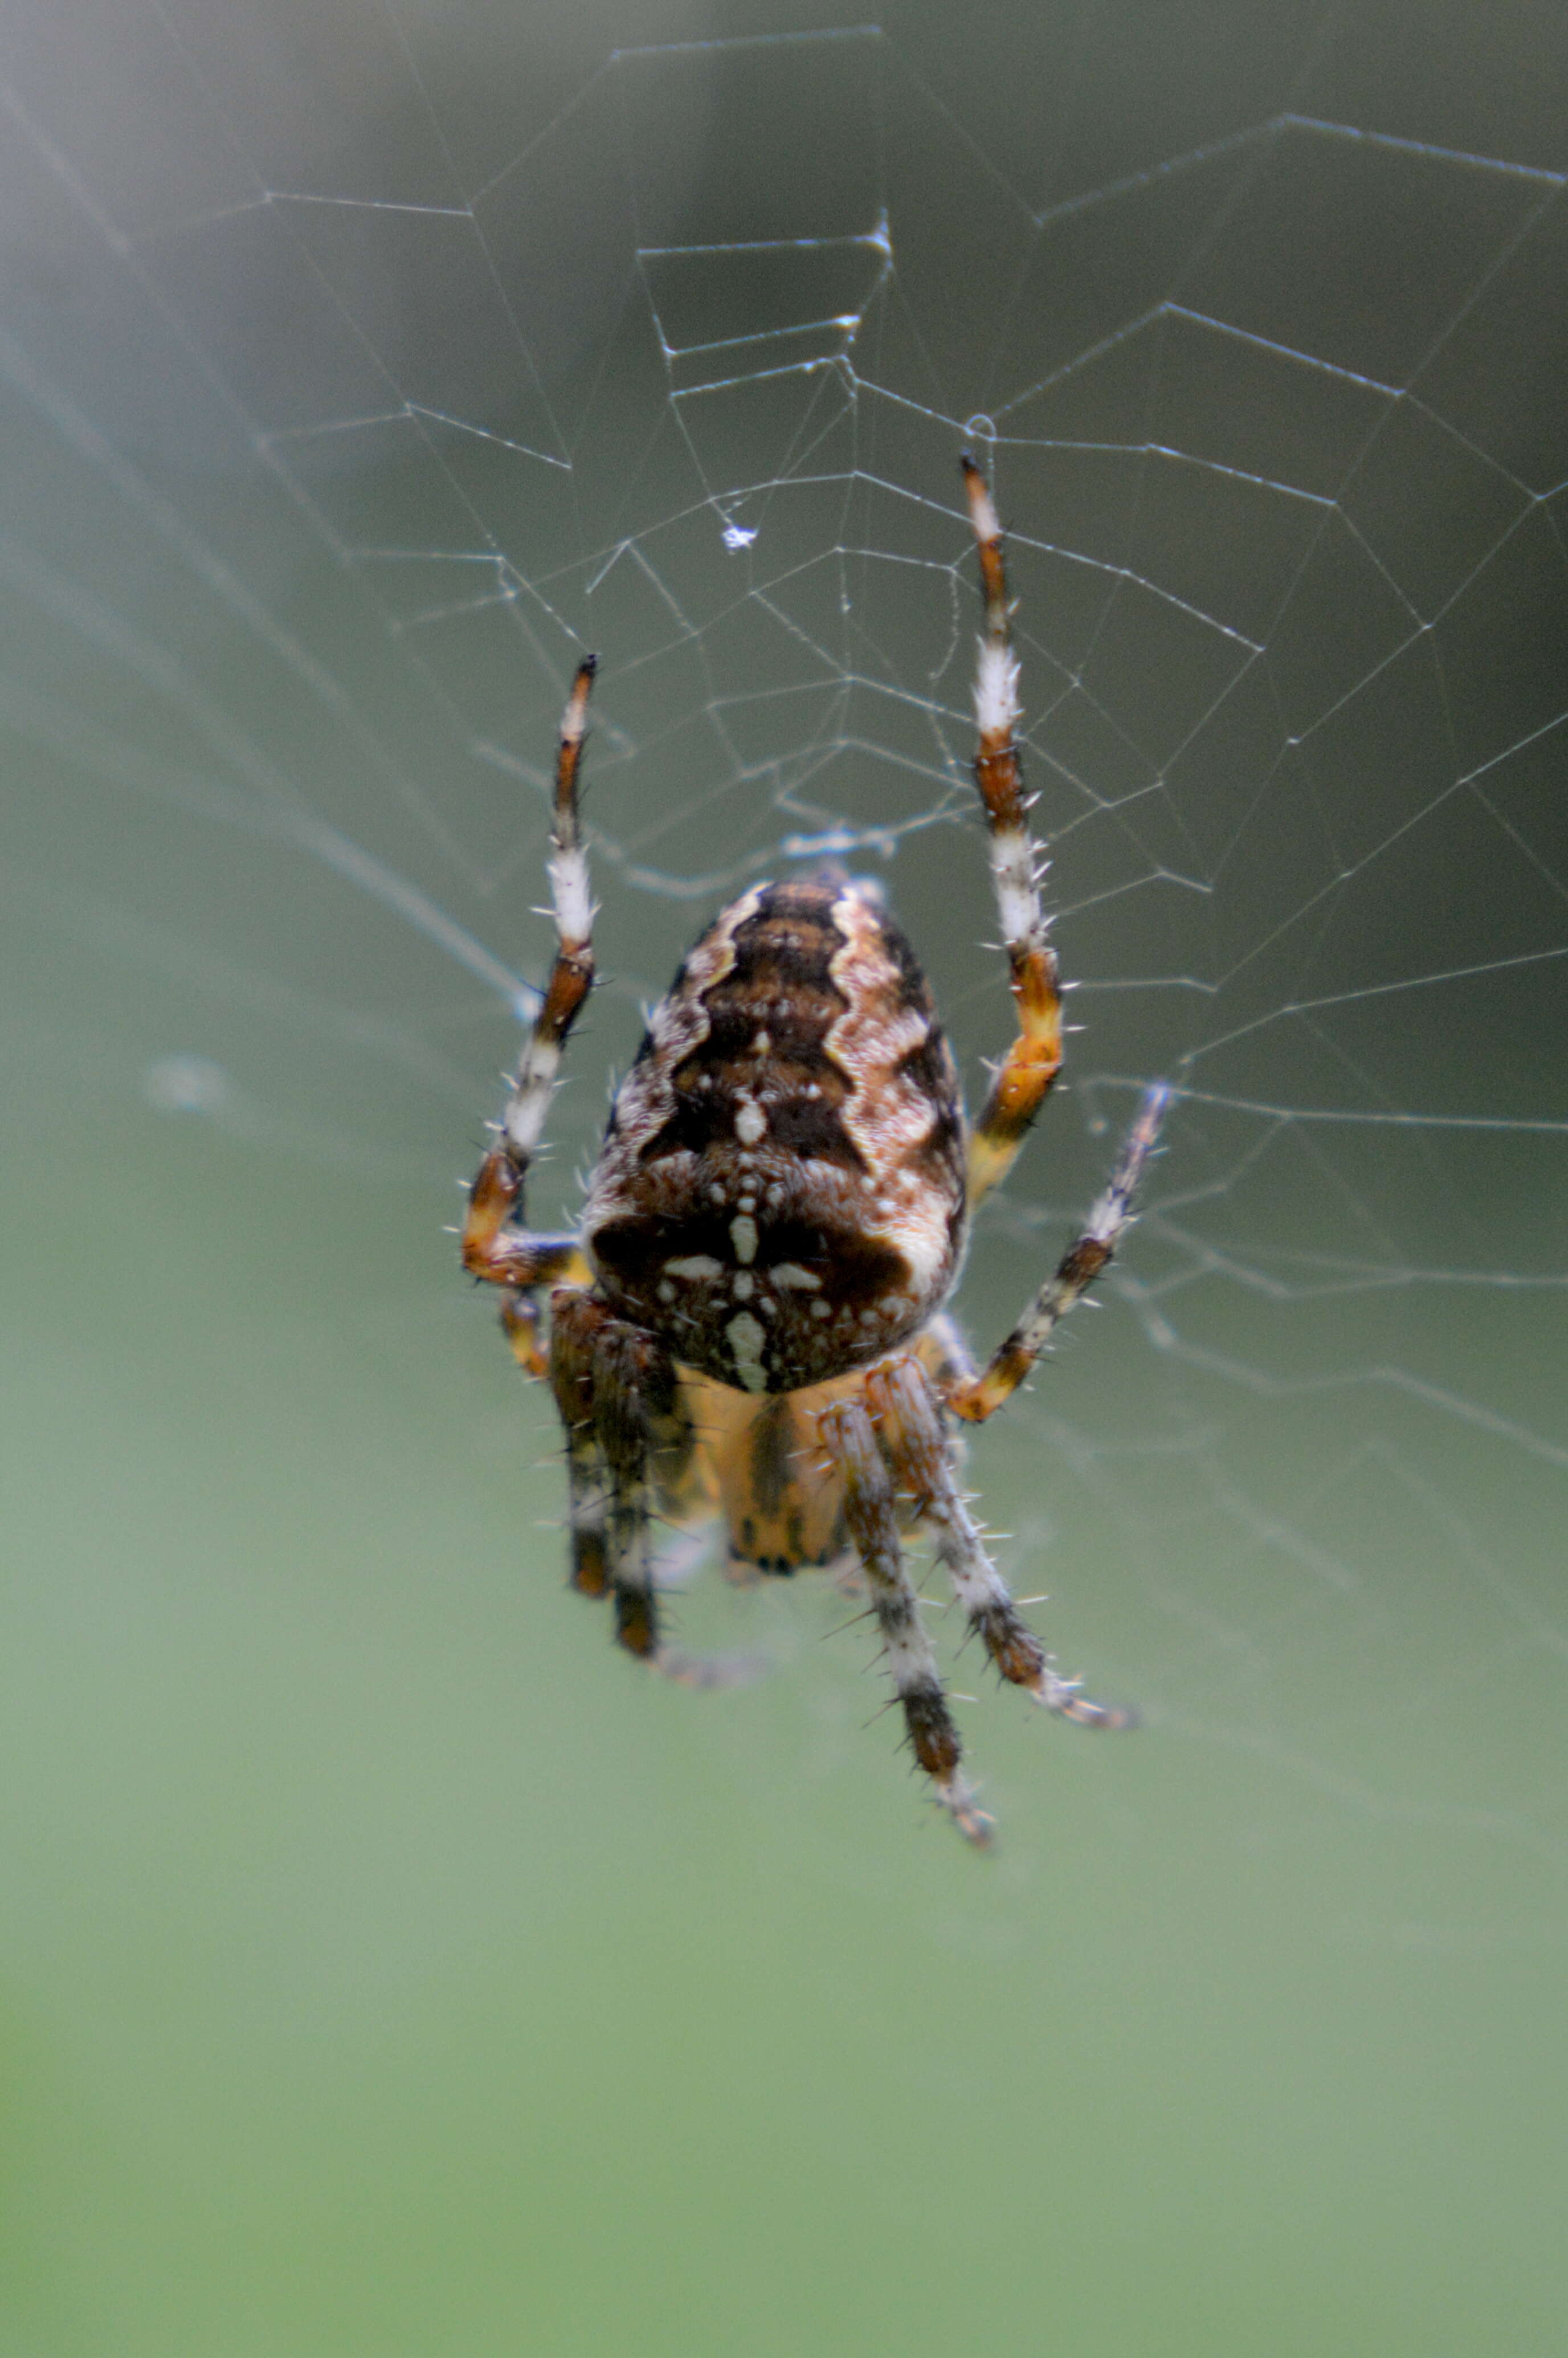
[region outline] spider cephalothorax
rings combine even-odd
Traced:
[[[982,1843],[991,1828],[959,1771],[960,1747],[903,1556],[902,1533],[925,1531],[996,1668],[1050,1709],[1084,1725],[1127,1725],[1060,1678],[1012,1603],[954,1480],[949,1417],[986,1419],[1023,1379],[1054,1325],[1109,1261],[1163,1112],[1165,1092],[1149,1091],[1091,1220],[984,1370],[977,1371],[943,1306],[957,1275],[969,1211],[1008,1168],[1060,1065],[1061,1012],[1014,740],[1017,681],[996,513],[978,468],[964,464],[987,607],[977,682],[977,763],[1020,1029],[973,1129],[966,1127],[957,1075],[915,955],[873,887],[834,871],[756,886],[721,914],[685,959],[616,1097],[578,1235],[534,1236],[519,1226],[522,1194],[567,1035],[592,980],[590,895],[578,819],[579,773],[594,662],[579,667],[562,727],[550,871],[560,946],[495,1146],[475,1179],[463,1240],[467,1268],[505,1290],[503,1318],[523,1366],[550,1379],[567,1433],[573,1583],[585,1593],[613,1595],[618,1639],[631,1652],[699,1682],[705,1668],[662,1644],[650,1527],[724,1522],[732,1566],[773,1574],[858,1558],[915,1757],[963,1832]],[[539,1342],[536,1293],[552,1286],[549,1351]]]

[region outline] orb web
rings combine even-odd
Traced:
[[[881,874],[920,941],[974,1090],[1009,1024],[969,763],[976,590],[957,457],[981,456],[1007,524],[1031,777],[1076,1033],[1047,1123],[977,1237],[965,1311],[989,1342],[1086,1206],[1140,1088],[1163,1076],[1177,1093],[1165,1152],[1098,1331],[1068,1341],[985,1461],[1014,1519],[1011,1570],[1044,1550],[1075,1570],[1055,1639],[1179,1737],[1261,1763],[1271,1832],[1351,1812],[1564,1861],[1568,1832],[1543,1749],[1454,1740],[1455,1722],[1562,1719],[1568,1630],[1553,1580],[1568,1446],[1561,1409],[1568,564],[1563,536],[1563,177],[1521,156],[1476,154],[1291,103],[1091,185],[1067,187],[896,37],[869,27],[616,49],[581,76],[499,49],[489,75],[424,27],[369,5],[329,11],[308,53],[266,20],[167,4],[138,28],[143,114],[116,140],[44,52],[16,59],[6,97],[14,235],[0,362],[8,436],[0,709],[24,788],[73,813],[70,853],[8,871],[13,919],[70,944],[106,996],[127,968],[178,1001],[183,1029],[109,1015],[63,1045],[259,1151],[448,1180],[470,1146],[549,951],[540,901],[553,732],[580,652],[600,653],[588,801],[606,983],[558,1107],[535,1214],[568,1217],[610,1072],[697,925],[747,882],[829,856]]]

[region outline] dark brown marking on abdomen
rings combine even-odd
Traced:
[[[830,968],[845,940],[831,916],[838,887],[803,880],[764,888],[757,910],[734,931],[731,968],[703,995],[708,1035],[672,1074],[675,1109],[640,1151],[644,1164],[681,1152],[702,1154],[711,1144],[733,1141],[736,1111],[756,1085],[765,1084],[770,1136],[794,1152],[859,1171],[863,1163],[839,1116],[850,1084],[827,1051],[827,1037],[847,1004]]]

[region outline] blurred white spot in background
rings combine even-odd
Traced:
[[[147,1066],[144,1078],[144,1091],[148,1102],[159,1112],[216,1117],[232,1106],[232,1093],[227,1074],[215,1061],[198,1055],[174,1055],[157,1059]]]

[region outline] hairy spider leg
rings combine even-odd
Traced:
[[[610,1472],[595,1422],[594,1367],[596,1344],[611,1315],[606,1306],[578,1288],[560,1287],[552,1294],[549,1375],[558,1414],[567,1436],[568,1513],[570,1545],[569,1585],[583,1595],[598,1598],[608,1594],[611,1584],[607,1532],[611,1484]]]
[[[753,1654],[709,1656],[670,1646],[662,1639],[652,1532],[657,1524],[686,1525],[712,1511],[713,1483],[676,1363],[657,1339],[615,1315],[592,1293],[564,1287],[551,1295],[551,1382],[568,1438],[571,1585],[585,1595],[614,1596],[616,1639],[627,1651],[680,1684],[708,1689],[750,1683],[772,1666]]]
[[[572,1550],[571,1585],[586,1595],[613,1596],[616,1640],[639,1659],[653,1660],[658,1650],[658,1627],[649,1531],[654,1451],[679,1444],[682,1431],[674,1364],[654,1339],[619,1319],[591,1293],[563,1287],[552,1295],[550,1373],[556,1401],[568,1434],[568,1509]]]
[[[969,1135],[967,1194],[971,1210],[1009,1170],[1062,1063],[1062,1008],[1057,961],[1049,939],[1038,886],[1044,856],[1028,827],[1028,807],[1014,733],[1021,713],[1018,697],[1019,664],[1012,646],[1000,519],[984,476],[971,456],[961,460],[985,601],[985,630],[979,645],[975,697],[978,744],[974,768],[989,832],[989,862],[1008,959],[1019,1030],[993,1077],[986,1103]]]
[[[822,1441],[843,1482],[846,1520],[864,1569],[895,1692],[903,1710],[911,1746],[919,1765],[932,1779],[939,1801],[969,1841],[983,1846],[990,1838],[993,1822],[979,1807],[959,1768],[962,1747],[946,1703],[935,1658],[920,1616],[919,1603],[903,1559],[893,1484],[865,1404],[855,1399],[832,1404],[818,1420]]]
[[[1054,1327],[1108,1266],[1132,1217],[1131,1203],[1143,1170],[1156,1144],[1172,1091],[1158,1084],[1147,1091],[1119,1152],[1108,1185],[1093,1207],[1087,1222],[1014,1328],[1010,1332],[981,1372],[956,1384],[946,1394],[947,1405],[966,1422],[983,1422],[1003,1405],[1027,1376]]]
[[[609,1319],[600,1329],[594,1346],[592,1382],[595,1432],[611,1476],[606,1558],[614,1604],[616,1641],[641,1660],[653,1660],[659,1651],[659,1631],[651,1543],[652,1481],[651,1459],[659,1428],[673,1418],[676,1388],[674,1364],[654,1337],[619,1319]]]
[[[542,1379],[549,1374],[549,1363],[536,1293],[511,1289],[504,1294],[500,1311],[501,1323],[515,1359],[529,1377]],[[503,1245],[524,1244],[528,1249],[535,1285],[567,1283],[585,1286],[592,1275],[575,1235],[543,1236],[514,1231],[503,1240]]]
[[[953,1479],[950,1440],[937,1396],[920,1361],[909,1355],[876,1367],[867,1379],[866,1401],[895,1482],[910,1495],[973,1631],[977,1632],[1002,1679],[1024,1688],[1047,1710],[1087,1728],[1123,1728],[1135,1725],[1135,1714],[1099,1704],[1080,1694],[1078,1682],[1059,1677],[1036,1635],[1022,1619]]]
[[[579,784],[589,694],[598,663],[591,655],[579,664],[566,707],[558,742],[549,872],[557,945],[548,982],[508,1097],[496,1145],[483,1161],[471,1188],[462,1238],[462,1261],[474,1276],[509,1289],[502,1319],[518,1361],[534,1376],[547,1372],[532,1295],[535,1288],[565,1281],[586,1284],[592,1274],[574,1236],[531,1236],[521,1226],[525,1178],[538,1143],[568,1033],[593,982],[592,908],[586,855],[581,842]]]

